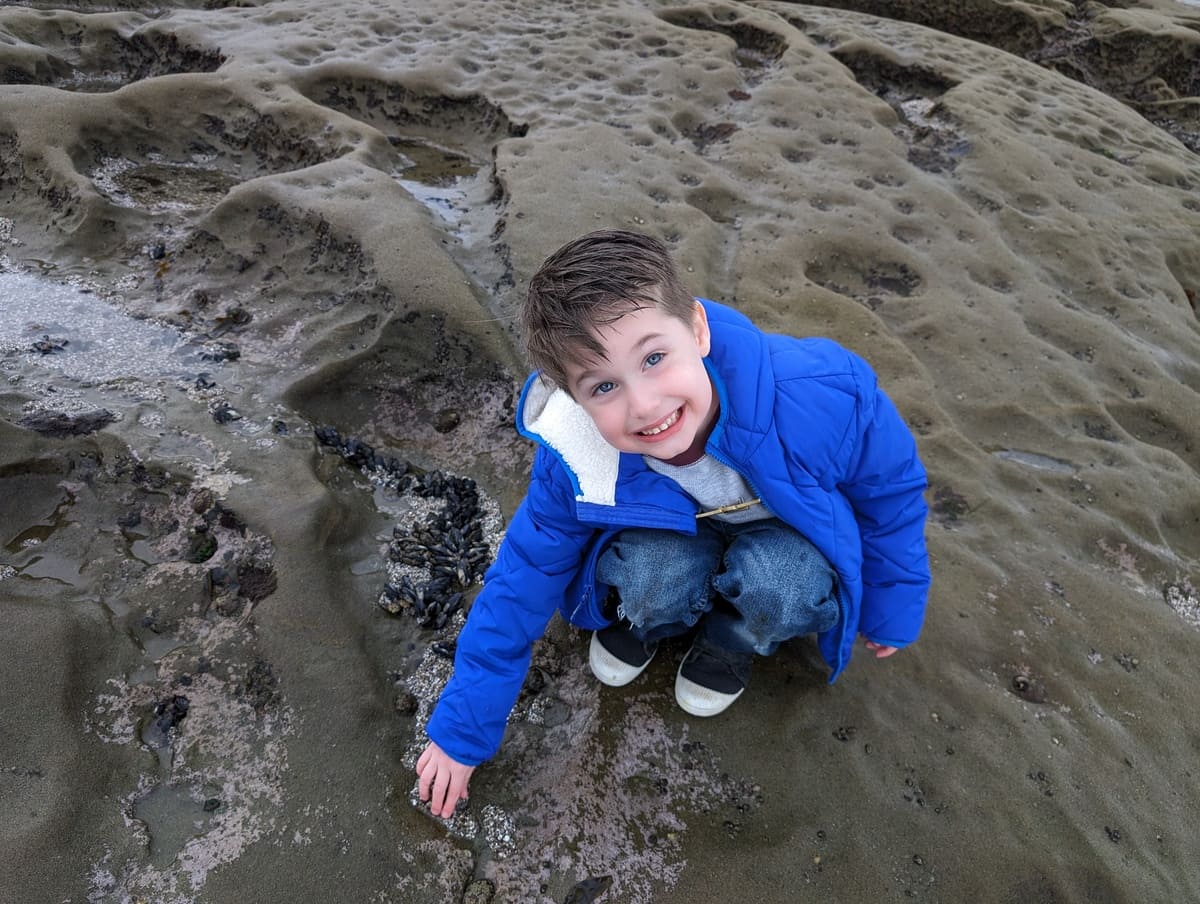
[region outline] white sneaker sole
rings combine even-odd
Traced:
[[[603,684],[613,687],[625,686],[641,674],[653,659],[653,655],[640,667],[629,665],[607,651],[593,632],[589,649],[589,665],[594,676]]]
[[[704,687],[682,676],[682,662],[675,683],[675,694],[678,705],[686,712],[696,717],[711,717],[719,714],[728,708],[744,692],[744,688],[733,694],[723,693]]]

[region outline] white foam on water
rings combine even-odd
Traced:
[[[24,362],[80,382],[105,383],[128,378],[154,380],[190,374],[182,351],[189,341],[179,330],[131,317],[89,290],[20,272],[0,272],[0,358],[23,358]],[[34,344],[44,339],[57,349],[44,354],[35,349]]]

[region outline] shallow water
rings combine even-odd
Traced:
[[[999,450],[992,452],[997,458],[1013,462],[1037,469],[1070,474],[1074,473],[1079,469],[1069,462],[1045,455],[1017,450]]]
[[[484,169],[461,154],[433,144],[413,139],[407,140],[396,138],[391,141],[404,158],[397,177],[400,184],[451,228],[457,228],[474,205],[468,203],[468,197],[473,187],[477,194],[480,189],[479,181],[481,177],[486,181]]]
[[[135,803],[132,817],[144,824],[149,838],[150,862],[157,868],[167,868],[192,838],[203,835],[212,818],[211,812],[205,812],[203,799],[196,801],[193,790],[189,787],[161,785]]]
[[[44,277],[20,272],[0,272],[0,354],[9,373],[31,376],[53,372],[73,385],[97,385],[127,379],[154,381],[191,375],[202,354],[196,345],[176,329],[131,317],[90,289]],[[40,342],[45,352],[34,348]]]

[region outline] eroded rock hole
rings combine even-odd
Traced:
[[[843,52],[834,50],[833,55],[851,70],[858,81],[888,103],[898,115],[899,122],[894,130],[909,146],[908,159],[919,168],[931,172],[953,171],[960,159],[970,150],[970,143],[961,135],[955,122],[940,102],[941,97],[958,83],[922,66],[902,66],[868,52]]]
[[[664,13],[662,17],[664,21],[679,27],[718,33],[731,38],[737,45],[734,52],[734,60],[748,85],[756,84],[782,56],[788,47],[786,40],[778,34],[738,21],[718,21],[714,18],[695,12],[681,11]]]
[[[944,5],[915,2],[897,2],[893,0],[825,0],[819,6],[870,14],[881,18],[905,21],[985,43],[1015,53],[1027,51],[1041,44],[1041,28],[1035,6],[1029,5],[971,2]]]
[[[884,303],[884,296],[909,297],[921,286],[923,279],[905,263],[882,261],[865,268],[836,256],[811,263],[806,272],[806,277],[824,288],[862,303],[874,310]]]
[[[92,174],[93,183],[107,198],[120,206],[158,209],[211,207],[235,185],[240,181],[224,172],[195,163],[184,163],[153,159],[140,163],[124,158],[112,158],[103,162]]]
[[[395,152],[390,173],[404,189],[431,212],[436,223],[454,240],[448,248],[471,278],[490,293],[513,285],[507,249],[499,239],[504,230],[502,185],[495,177],[494,162],[497,144],[506,139],[525,137],[529,126],[513,121],[502,108],[478,94],[459,96],[425,93],[400,84],[366,79],[318,77],[297,87],[309,98],[367,124],[387,138]]]
[[[213,72],[225,62],[220,50],[188,44],[173,32],[146,31],[126,37],[113,30],[61,12],[56,16],[39,16],[27,10],[13,10],[0,24],[16,41],[0,44],[0,83],[44,85],[70,91],[89,93],[110,92],[137,81],[172,74]]]
[[[335,158],[346,150],[331,136],[316,131],[310,122],[290,121],[285,125],[273,117],[232,99],[221,91],[213,91],[201,109],[221,109],[224,115],[184,113],[178,120],[164,120],[155,131],[128,128],[96,135],[72,153],[77,168],[88,175],[97,191],[110,202],[120,207],[183,212],[210,209],[235,186],[252,178],[298,170]]]
[[[513,122],[502,108],[480,95],[452,96],[440,94],[425,94],[398,84],[360,79],[317,79],[299,87],[302,92],[315,102],[340,111],[378,129],[388,136],[399,135],[446,141],[447,136],[455,136],[446,143],[467,148],[471,154],[489,156],[493,145],[502,138],[524,136],[528,130],[527,125]]]
[[[470,208],[471,199],[480,194],[487,195],[489,191],[488,176],[483,167],[464,154],[421,139],[390,136],[389,141],[401,155],[396,178],[406,189],[448,226],[459,226]]]

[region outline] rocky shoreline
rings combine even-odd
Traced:
[[[1195,701],[1200,623],[1200,359],[1196,93],[1200,7],[1163,0],[1117,3],[632,2],[575,5],[278,0],[270,4],[197,2],[28,4],[0,9],[0,604],[6,630],[0,657],[0,796],[7,814],[0,900],[77,901],[663,902],[709,900],[1143,901],[1200,899],[1191,849],[1197,795],[1185,779],[1199,735],[1179,714]],[[934,593],[922,641],[883,665],[859,656],[834,687],[805,641],[757,663],[744,703],[709,724],[674,708],[671,660],[623,691],[601,690],[586,674],[585,636],[555,620],[536,655],[500,755],[476,774],[470,802],[444,824],[417,803],[411,770],[466,610],[521,493],[532,453],[511,427],[522,368],[511,322],[525,279],[560,242],[601,225],[641,229],[667,240],[694,292],[734,304],[769,330],[830,336],[869,358],[916,434],[929,472]]]

